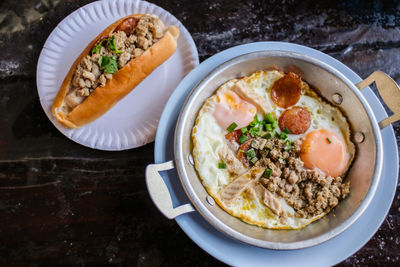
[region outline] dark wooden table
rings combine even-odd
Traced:
[[[104,152],[83,147],[67,139],[49,122],[40,105],[35,81],[37,59],[45,40],[57,24],[70,13],[90,1],[86,0],[2,0],[0,7],[0,265],[92,265],[115,264],[140,266],[217,265],[221,264],[198,247],[187,237],[175,222],[165,219],[158,211],[149,198],[144,180],[144,170],[146,165],[153,162],[153,143],[132,150],[117,152]],[[377,68],[387,73],[400,83],[400,5],[389,1],[353,1],[348,3],[331,1],[254,1],[156,0],[152,1],[175,15],[188,29],[196,43],[201,61],[224,49],[237,45],[257,41],[278,40],[306,45],[324,52],[338,59],[364,78]],[[343,266],[363,266],[400,265],[400,198],[398,189],[389,214],[377,233],[362,249],[338,265]],[[398,139],[400,135],[399,124],[395,122],[394,126]]]

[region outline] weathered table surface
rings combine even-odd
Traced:
[[[94,150],[78,145],[65,137],[49,122],[40,105],[35,82],[36,65],[40,51],[48,35],[64,17],[90,1],[86,0],[2,0],[0,6],[0,229],[0,264],[26,265],[32,263],[43,265],[65,264],[90,265],[113,263],[142,266],[176,265],[214,265],[221,264],[198,247],[187,237],[175,222],[165,219],[158,211],[149,198],[144,181],[144,170],[146,165],[153,162],[153,142],[140,148],[118,152],[106,152]],[[372,1],[368,4],[361,1],[354,3],[335,3],[331,1],[267,1],[181,0],[170,1],[155,0],[154,3],[169,11],[183,23],[192,35],[197,46],[201,61],[224,49],[237,45],[257,41],[278,40],[306,45],[329,54],[347,65],[363,78],[378,68],[400,82],[400,5],[385,1]],[[362,265],[400,265],[400,198],[398,189],[389,215],[373,238],[358,252],[340,264],[341,266]],[[395,122],[394,127],[398,138],[400,134],[399,124]]]

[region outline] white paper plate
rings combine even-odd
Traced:
[[[186,74],[199,64],[197,49],[191,36],[184,26],[172,15],[163,9],[153,4],[138,0],[106,0],[90,3],[75,11],[58,24],[48,38],[39,57],[37,69],[37,87],[41,104],[46,114],[55,127],[72,140],[82,145],[103,150],[122,150],[141,146],[154,140],[159,119],[165,104],[171,94]],[[181,31],[176,52],[165,62],[143,81],[128,95],[101,117],[95,121],[78,129],[70,129],[62,126],[51,114],[52,103],[68,71],[75,60],[86,46],[93,39],[106,27],[122,17],[137,13],[156,14],[167,25],[177,25]]]

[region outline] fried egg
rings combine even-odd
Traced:
[[[302,141],[300,155],[305,168],[318,169],[327,175],[334,177],[345,174],[350,165],[355,153],[354,144],[350,141],[351,134],[349,125],[346,118],[341,111],[324,100],[303,81],[301,81],[301,89],[295,102],[290,96],[296,93],[289,88],[286,96],[282,94],[274,94],[274,87],[286,74],[280,71],[275,70],[255,72],[247,77],[229,80],[219,87],[214,94],[204,103],[197,116],[192,132],[193,148],[192,152],[196,168],[203,185],[207,191],[226,212],[248,223],[271,229],[299,229],[324,216],[326,212],[310,218],[301,218],[296,215],[296,211],[282,198],[275,199],[286,215],[284,219],[261,201],[250,185],[257,174],[249,174],[249,168],[240,164],[235,170],[219,166],[224,156],[235,163],[237,159],[226,139],[227,130],[234,121],[237,130],[250,124],[256,116],[263,118],[267,110],[278,120],[280,125],[287,125],[294,132],[288,134],[288,140],[293,141],[298,140]],[[232,201],[225,201],[220,195],[231,183],[240,178],[246,186]],[[279,133],[285,130],[279,127],[275,130]]]
[[[256,112],[256,107],[252,104],[244,100],[237,94],[230,90],[226,90],[223,94],[217,95],[216,100],[217,102],[215,106],[214,112],[214,116],[218,123],[221,128],[226,129],[234,120],[236,124],[237,122],[237,127],[241,128],[247,126],[253,119]]]

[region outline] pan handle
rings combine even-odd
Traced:
[[[356,85],[360,90],[366,87],[375,82],[379,93],[387,106],[393,111],[393,115],[383,120],[379,124],[381,130],[390,124],[400,120],[400,88],[394,80],[388,75],[381,71],[375,71],[368,77]]]
[[[173,219],[178,216],[182,214],[194,211],[192,204],[187,204],[174,208],[172,202],[171,196],[167,186],[164,181],[159,172],[159,171],[163,171],[168,170],[175,168],[173,160],[167,162],[159,164],[149,164],[146,168],[146,182],[149,193],[152,200],[161,213],[169,219]]]

